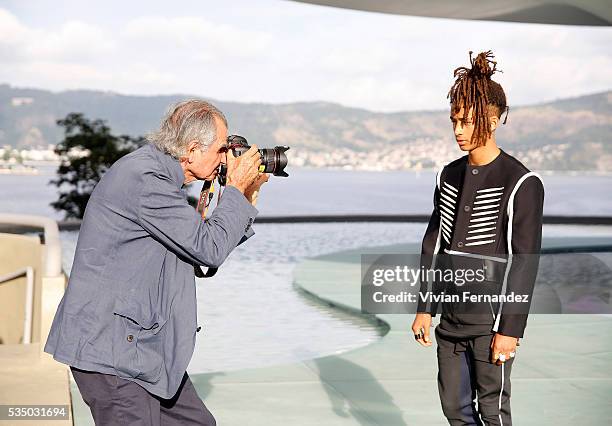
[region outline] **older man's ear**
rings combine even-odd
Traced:
[[[199,145],[198,141],[195,141],[195,140],[188,143],[186,155],[180,159],[192,164],[195,160],[195,151],[199,149]]]
[[[180,156],[178,159],[184,174],[185,175],[184,184],[187,184],[197,179],[192,169],[192,165],[196,160],[196,152],[199,148],[199,144],[196,140],[189,142],[185,155]]]

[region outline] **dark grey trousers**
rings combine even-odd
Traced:
[[[499,366],[490,361],[491,355],[490,345],[493,335],[487,335],[464,337],[459,337],[447,335],[436,326],[435,333],[437,344],[438,366],[438,386],[442,409],[450,425],[455,426],[475,425],[500,426],[512,426],[510,404],[511,387],[510,375],[514,358]]]
[[[172,399],[163,399],[151,394],[134,382],[123,379],[117,376],[88,371],[70,367],[73,375],[84,401],[90,408],[96,426],[164,426],[185,425],[212,426],[216,425],[215,419],[199,397],[186,372],[177,393]]]

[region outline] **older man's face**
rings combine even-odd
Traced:
[[[218,173],[218,168],[220,163],[226,163],[227,132],[227,128],[221,119],[215,117],[217,132],[217,139],[204,151],[197,149],[193,151],[194,160],[190,165],[189,170],[194,177],[199,180],[214,180]]]

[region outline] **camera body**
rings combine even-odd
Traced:
[[[261,158],[261,163],[259,171],[263,173],[270,173],[275,176],[288,177],[288,175],[284,170],[288,162],[285,152],[290,149],[288,146],[277,146],[273,148],[264,148],[258,150]],[[238,135],[231,135],[227,137],[228,148],[236,157],[240,156],[250,148],[247,139]],[[220,185],[223,186],[226,184],[227,176],[227,165],[221,164],[219,169],[218,180]]]

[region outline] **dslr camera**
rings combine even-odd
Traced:
[[[261,158],[261,164],[258,170],[263,173],[270,173],[275,176],[288,177],[288,175],[284,170],[287,165],[288,161],[287,157],[285,153],[290,148],[287,146],[277,146],[273,148],[264,148],[258,150]],[[236,157],[241,155],[250,148],[247,139],[238,135],[231,135],[227,137],[228,151],[231,149],[233,153]],[[226,164],[221,164],[219,169],[218,178],[220,186],[225,186],[227,177],[227,168]]]

